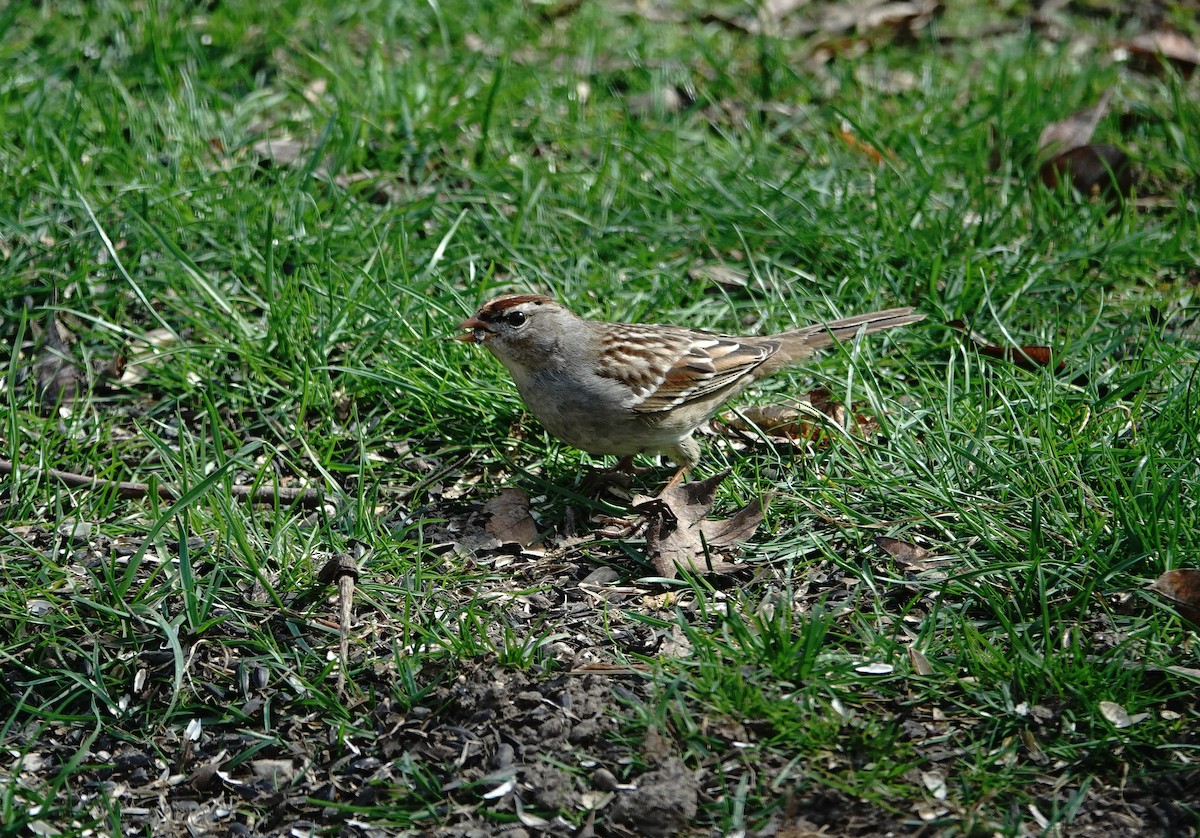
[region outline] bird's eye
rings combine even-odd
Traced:
[[[519,327],[525,324],[528,318],[524,312],[518,310],[514,310],[508,314],[507,319],[509,325],[513,327]]]

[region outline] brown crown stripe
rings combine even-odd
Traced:
[[[527,303],[547,304],[554,301],[545,295],[530,294],[517,294],[504,296],[494,299],[480,311],[481,319],[491,320],[500,316],[509,309]]]

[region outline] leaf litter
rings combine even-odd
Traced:
[[[630,712],[652,719],[655,688],[634,656],[690,656],[692,647],[671,623],[674,613],[696,614],[694,594],[636,581],[617,544],[606,554],[593,536],[563,538],[549,525],[535,553],[486,531],[500,508],[527,534],[534,501],[516,489],[499,493],[502,504],[462,498],[456,511],[437,498],[438,509],[415,510],[428,546],[427,572],[446,562],[463,583],[437,592],[416,591],[430,626],[455,622],[470,603],[486,603],[491,621],[472,629],[481,648],[501,649],[507,632],[538,646],[538,661],[527,667],[503,666],[495,652],[453,657],[419,645],[396,654],[397,637],[410,635],[371,604],[380,581],[362,573],[354,553],[338,554],[317,577],[318,585],[358,579],[368,593],[346,618],[347,595],[292,601],[286,616],[247,612],[184,642],[187,711],[177,729],[169,726],[149,738],[137,729],[140,708],[168,701],[174,656],[146,647],[135,659],[144,676],[129,688],[127,714],[115,716],[85,754],[90,767],[79,776],[122,804],[128,829],[182,838],[196,822],[218,831],[251,822],[256,833],[277,834],[303,824],[342,823],[347,835],[364,835],[350,821],[385,823],[394,806],[410,807],[415,793],[441,813],[419,833],[444,838],[489,834],[496,820],[517,820],[530,835],[573,834],[581,817],[603,835],[687,835],[716,789],[789,770],[789,753],[767,745],[772,729],[701,712],[711,749],[706,757],[684,752],[671,733],[651,730],[632,739],[619,733]],[[709,558],[728,563],[757,525],[761,504],[750,504],[726,520],[711,515],[723,474],[633,502],[635,518],[660,520],[660,540],[646,539],[646,551],[674,564],[654,566],[665,577],[684,561],[706,573]],[[952,811],[960,804],[938,792],[954,785],[955,737],[964,735],[952,678],[945,679],[946,700],[895,703],[901,743],[926,760],[911,782],[914,812]],[[346,681],[337,746],[330,746],[328,720],[312,713],[305,687],[243,643],[242,619],[257,621],[256,632],[286,633],[316,650],[340,648]],[[884,832],[894,827],[894,815],[820,784],[785,800],[761,834],[783,834],[806,825],[832,834]],[[19,535],[28,546],[65,550],[58,561],[68,566],[87,566],[129,550],[97,524],[84,537],[73,525],[70,541],[29,528]],[[58,765],[78,754],[78,743],[28,730],[11,743],[26,755],[20,775],[26,788],[49,782]],[[804,608],[823,600],[843,602],[840,613],[855,611],[864,586],[838,569],[812,566],[810,582],[787,607]],[[1080,793],[1081,822],[1099,823],[1127,801],[1154,800],[1158,791],[1131,785],[1119,790],[1096,778]],[[909,541],[878,539],[880,548],[915,572],[933,557]],[[1023,744],[1036,764],[1038,726],[1055,724],[1058,710],[1032,708]],[[945,665],[908,646],[908,678],[937,678]],[[905,667],[897,660],[865,659],[856,664],[864,676],[893,679]],[[910,617],[953,602],[928,589],[916,600],[903,593]],[[195,544],[201,577],[228,559],[219,545]],[[853,770],[852,754],[821,757],[832,770]],[[1044,806],[1062,805],[1073,789],[1038,793]],[[464,532],[489,534],[487,546],[450,543]],[[252,732],[269,711],[274,722],[269,742]],[[331,631],[325,612],[340,610],[342,630]],[[120,639],[99,637],[94,641],[120,649]],[[12,658],[0,674],[14,678]],[[146,564],[138,580],[157,572]],[[681,547],[669,543],[682,528]],[[65,665],[78,664],[65,649]]]
[[[669,487],[655,497],[637,497],[632,508],[644,516],[646,528],[646,550],[658,574],[665,579],[674,579],[679,570],[703,574],[722,574],[737,571],[738,565],[723,558],[752,537],[762,522],[766,498],[759,498],[745,505],[728,518],[709,518],[717,490],[729,473],[725,471],[706,479]]]

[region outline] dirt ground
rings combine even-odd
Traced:
[[[9,731],[5,771],[25,788],[53,789],[65,765],[79,763],[55,796],[78,801],[80,824],[120,803],[120,832],[168,836],[427,835],[453,838],[544,836],[869,836],[954,834],[971,823],[970,813],[956,812],[956,827],[920,818],[921,777],[912,777],[913,797],[886,809],[841,793],[829,778],[855,767],[855,753],[795,754],[765,743],[772,731],[755,721],[712,717],[682,689],[675,693],[614,653],[672,654],[680,638],[645,621],[618,618],[638,609],[655,614],[663,593],[624,581],[614,565],[600,565],[571,548],[538,557],[492,545],[475,559],[504,569],[462,596],[500,602],[496,624],[481,630],[555,628],[541,661],[523,668],[505,665],[492,654],[462,661],[443,656],[407,668],[393,650],[396,629],[365,602],[358,602],[344,717],[333,718],[293,680],[255,662],[252,638],[232,620],[227,638],[183,639],[192,726],[150,732],[137,728],[137,712],[122,713],[119,698],[106,717],[84,725],[80,717]],[[1030,802],[1010,804],[1004,819],[1035,835],[1038,816],[1074,807],[1074,821],[1058,835],[1102,837],[1193,835],[1199,774],[1126,782],[1100,773],[1089,782],[1056,786],[1050,776],[1029,789]],[[37,663],[88,671],[81,649],[104,648],[126,660],[131,683],[146,674],[132,705],[158,706],[171,699],[173,657],[158,642],[84,634],[61,646],[60,658]],[[962,755],[955,733],[897,703],[903,739],[935,764]],[[334,646],[322,617],[334,603],[326,599],[308,612],[276,615],[262,629],[290,633],[314,650]],[[740,786],[766,799],[773,811],[740,833],[725,821]],[[124,548],[99,535],[65,557],[84,566]],[[978,804],[978,834],[994,834],[998,807],[984,800]],[[477,537],[472,513],[450,522],[460,538]],[[25,531],[22,538],[56,546],[54,534]],[[10,662],[4,662],[4,682],[29,679]],[[69,824],[44,824],[40,835],[71,834]],[[680,736],[680,718],[699,719],[702,729]],[[671,715],[677,703],[690,714]],[[819,758],[821,771],[806,769]]]

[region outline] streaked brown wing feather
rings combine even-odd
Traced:
[[[599,365],[599,375],[623,382],[634,394],[627,406],[638,413],[663,412],[688,402],[702,399],[727,387],[754,369],[778,350],[780,342],[768,339],[748,341],[734,337],[665,326],[655,327],[621,324]]]

